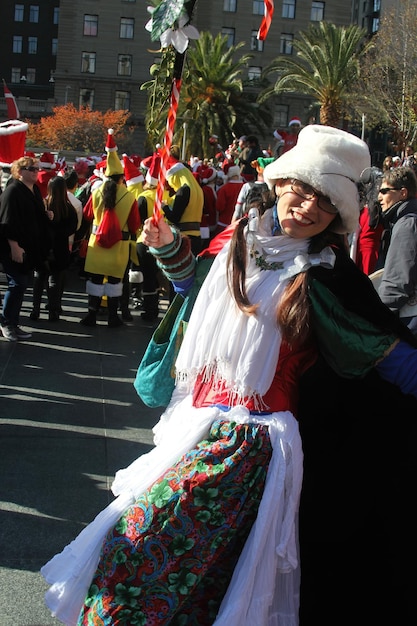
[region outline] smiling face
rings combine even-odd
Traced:
[[[279,221],[281,226],[282,232],[291,237],[296,238],[310,238],[322,232],[335,220],[337,213],[328,211],[334,211],[335,209],[328,199],[320,195],[315,194],[309,199],[306,198],[293,191],[294,186],[291,180],[282,180],[277,182],[275,188],[278,200],[277,208]],[[312,188],[307,187],[307,195],[311,195]]]

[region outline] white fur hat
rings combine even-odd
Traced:
[[[308,184],[321,193],[329,197],[331,201],[339,210],[340,222],[336,230],[340,233],[351,233],[355,231],[358,223],[360,210],[359,195],[357,184],[364,169],[371,166],[370,154],[367,144],[354,135],[345,131],[331,127],[319,125],[308,125],[301,130],[298,136],[297,144],[290,150],[265,167],[263,174],[264,180],[271,189],[278,179],[296,178]]]

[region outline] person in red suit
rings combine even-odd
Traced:
[[[216,234],[221,232],[231,223],[235,205],[240,191],[245,182],[240,173],[240,169],[239,165],[232,165],[226,170],[227,182],[218,189],[217,196],[217,204],[218,220]]]
[[[299,133],[301,129],[301,121],[297,118],[293,117],[289,122],[288,127],[288,131],[279,129],[275,130],[273,134],[275,138],[280,142],[278,145],[276,150],[278,155],[279,156],[294,147],[297,143]]]

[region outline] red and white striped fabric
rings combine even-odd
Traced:
[[[172,85],[170,106],[168,114],[164,143],[161,149],[161,165],[159,174],[158,183],[153,216],[154,221],[156,222],[163,216],[161,209],[163,195],[164,191],[169,159],[170,159],[170,150],[172,143],[176,119],[178,107],[180,91],[182,82],[181,78],[174,78]]]
[[[18,120],[20,116],[20,113],[14,96],[7,86],[4,80],[3,81],[4,91],[4,95],[7,107],[7,114],[9,120]]]
[[[274,0],[264,0],[264,17],[258,32],[257,38],[260,40],[265,40],[267,36],[270,26],[272,22],[272,18],[274,13]]]

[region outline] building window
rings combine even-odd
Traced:
[[[295,17],[295,10],[296,0],[283,0],[282,15],[283,18],[294,19]]]
[[[250,66],[248,70],[248,78],[252,83],[256,83],[257,82],[261,79],[262,69],[261,67],[254,66]]]
[[[94,52],[82,52],[81,73],[88,73],[93,74],[95,73],[96,57],[96,53]]]
[[[237,0],[223,0],[223,11],[228,12],[236,12],[237,8]]]
[[[123,76],[131,76],[132,72],[132,56],[130,55],[118,55],[118,69],[117,71],[118,75]]]
[[[79,104],[80,107],[88,107],[91,109],[93,108],[94,100],[94,90],[92,89],[80,89]]]
[[[322,2],[313,1],[312,3],[311,14],[311,21],[323,21],[324,19],[324,8],[325,4],[326,3]]]
[[[58,25],[59,23],[59,7],[55,7],[53,13],[53,23],[54,25]]]
[[[276,105],[274,110],[273,127],[277,129],[282,128],[286,128],[288,124],[288,119],[289,109],[288,105]]]
[[[257,30],[253,30],[251,33],[251,50],[256,51],[262,52],[264,49],[264,41],[260,40],[257,38],[258,32]]]
[[[121,18],[120,23],[120,35],[119,33],[120,38],[133,39],[134,35],[134,19],[132,18]]]
[[[372,33],[376,33],[379,29],[379,24],[380,22],[379,18],[373,18],[372,23]]]
[[[58,40],[57,38],[53,38],[51,44],[51,54],[52,56],[56,56],[57,55],[58,45]]]
[[[381,7],[381,3],[380,0],[374,0],[373,5],[373,11],[376,12],[380,11]]]
[[[130,110],[130,93],[126,91],[116,91],[115,94],[115,102],[114,106],[115,110]]]
[[[39,6],[37,5],[30,5],[29,10],[29,22],[36,23],[40,22],[39,21]]]
[[[24,5],[18,4],[16,4],[15,7],[14,17],[14,21],[19,22],[23,22],[24,18]]]
[[[28,54],[37,54],[37,37],[36,37],[30,36],[32,37],[28,37]]]
[[[19,54],[22,53],[22,48],[23,40],[22,36],[13,36],[13,47],[12,49],[13,53]]]
[[[14,83],[18,83],[20,82],[21,74],[21,69],[19,68],[12,67],[11,72],[11,82]]]
[[[233,46],[235,41],[235,30],[236,29],[232,28],[223,27],[221,31],[222,35],[227,37],[227,47],[229,48]]]
[[[27,84],[35,84],[36,80],[36,69],[34,68],[27,68],[26,79],[27,77]]]
[[[252,7],[253,5],[253,7],[252,11],[253,15],[264,15],[264,0],[253,0]]]
[[[92,36],[96,37],[98,33],[98,15],[84,14],[83,36]]]
[[[292,54],[293,44],[293,37],[295,37],[291,34],[287,34],[283,33],[280,37],[280,54],[290,55]]]

